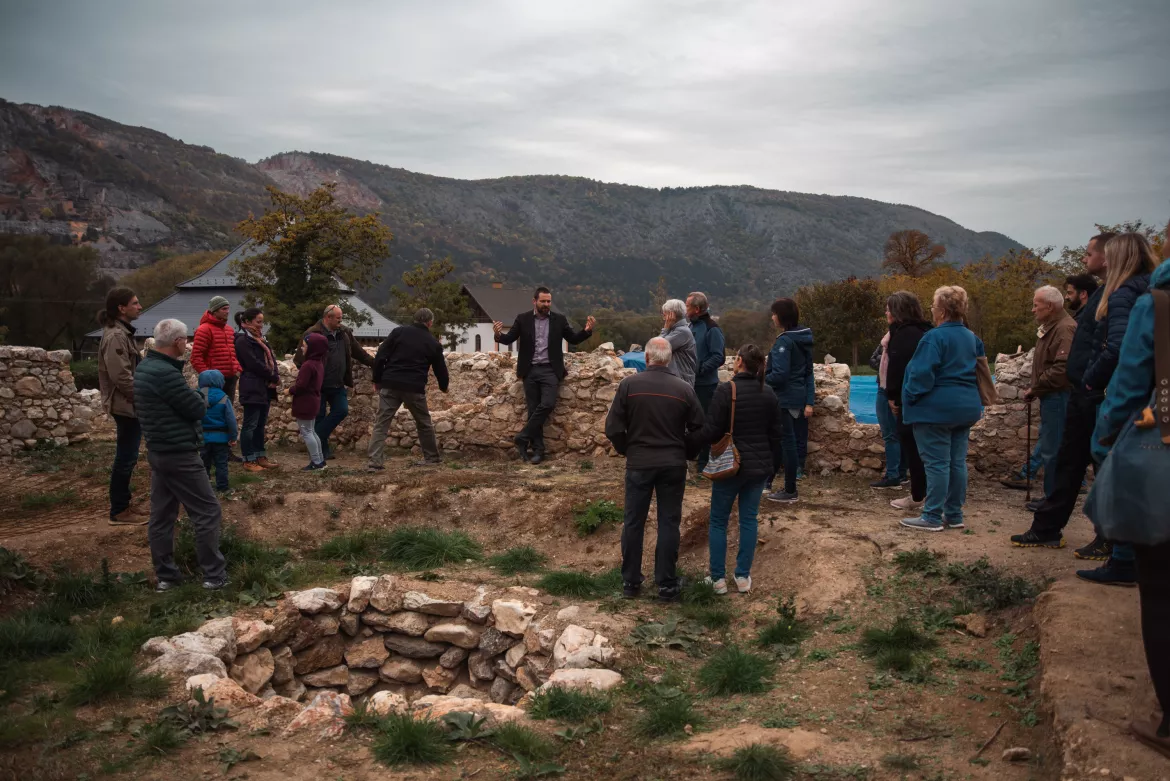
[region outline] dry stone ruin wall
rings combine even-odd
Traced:
[[[106,436],[112,435],[112,424],[101,412],[97,391],[74,391],[67,351],[47,352],[38,348],[0,347],[0,456],[49,438],[62,445],[88,438],[91,429]],[[523,425],[526,415],[523,387],[515,375],[515,358],[509,353],[450,354],[446,356],[451,377],[449,393],[441,394],[432,376],[427,395],[441,450],[448,453],[509,455],[513,436]],[[558,405],[545,430],[550,453],[590,457],[617,456],[604,436],[604,421],[619,381],[631,373],[612,350],[567,354],[568,375],[561,387]],[[877,425],[858,423],[849,411],[850,368],[842,363],[814,366],[817,402],[810,426],[808,469],[822,473],[843,472],[867,477],[879,474],[885,451]],[[992,475],[1022,462],[1026,451],[1027,412],[1021,396],[1030,383],[1031,352],[1011,356],[1001,355],[996,360],[997,388],[1003,403],[986,408],[984,418],[972,429],[970,457],[975,469]],[[350,395],[350,413],[331,438],[336,447],[364,452],[379,402],[368,367],[354,364],[356,386]],[[297,369],[290,360],[281,361],[282,390],[270,413],[268,440],[293,445],[299,442],[288,396],[282,392],[295,378]],[[414,421],[401,409],[390,427],[387,447],[418,452]],[[733,359],[729,359],[720,377],[728,379]],[[1039,415],[1034,409],[1032,442],[1039,424]],[[188,367],[188,380],[195,386],[194,372]]]

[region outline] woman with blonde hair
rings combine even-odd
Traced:
[[[983,342],[964,324],[968,308],[968,294],[961,286],[944,286],[935,290],[931,311],[935,327],[922,336],[906,369],[902,390],[902,416],[905,423],[913,426],[913,433],[925,470],[927,482],[925,501],[919,517],[902,519],[901,524],[909,528],[926,531],[964,528],[963,509],[967,485],[967,455],[969,430],[982,417],[983,408],[977,384],[976,364],[985,353]]]

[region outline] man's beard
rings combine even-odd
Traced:
[[[1070,313],[1075,313],[1080,309],[1082,305],[1079,299],[1075,299],[1066,303]]]

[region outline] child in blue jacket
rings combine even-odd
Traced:
[[[214,465],[217,491],[226,492],[229,488],[228,466],[231,449],[238,437],[238,426],[231,400],[224,391],[225,379],[219,370],[207,370],[200,373],[198,380],[200,389],[207,397],[208,407],[202,422],[204,444],[201,453],[203,463],[210,477]]]

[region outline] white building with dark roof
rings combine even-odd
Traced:
[[[467,300],[473,316],[473,324],[465,330],[460,339],[457,353],[491,352],[513,352],[518,344],[500,345],[495,340],[492,322],[500,320],[508,330],[520,313],[533,310],[533,289],[505,289],[501,283],[493,283],[489,285],[475,286],[463,285],[461,293]],[[568,346],[566,342],[562,347],[568,353]],[[554,304],[553,311],[560,311]]]

